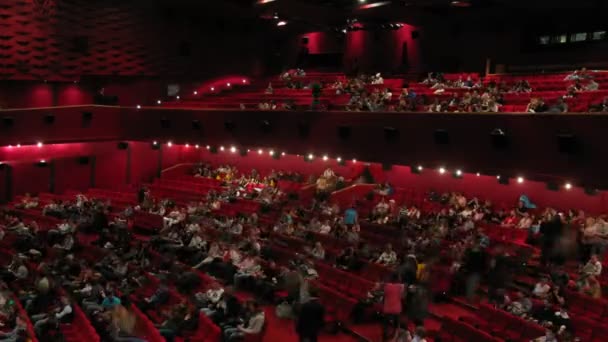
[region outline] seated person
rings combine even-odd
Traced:
[[[317,241],[314,246],[314,247],[310,252],[311,256],[316,259],[319,260],[323,260],[325,257],[325,251],[321,243],[322,242]]]
[[[257,302],[252,301],[247,304],[247,309],[249,316],[249,318],[245,324],[240,324],[235,327],[231,327],[229,326],[224,329],[224,333],[225,341],[229,342],[242,340],[246,335],[256,335],[261,334],[265,324],[265,315],[263,310]]]
[[[224,292],[224,288],[217,282],[213,282],[205,293],[196,293],[195,297],[197,305],[201,312],[208,316],[212,315],[215,311],[223,296]]]
[[[530,298],[525,295],[522,291],[518,291],[515,300],[510,303],[506,305],[506,310],[514,315],[524,318],[529,314],[533,307],[533,304]]]
[[[198,323],[198,312],[195,311],[193,307],[181,304],[174,308],[167,319],[162,324],[157,327],[161,335],[165,338],[167,342],[173,342],[177,336],[182,336],[183,333],[196,330]]]
[[[540,299],[546,299],[549,297],[551,289],[551,284],[550,286],[549,281],[546,277],[542,277],[538,283],[535,286],[532,292],[533,296]]]
[[[246,255],[242,261],[236,265],[237,269],[236,273],[233,278],[235,287],[243,286],[242,283],[246,282],[250,282],[255,276],[260,276],[261,268],[259,264],[252,255]]]
[[[70,301],[67,296],[62,296],[60,300],[60,306],[51,313],[47,314],[44,313],[40,314],[32,315],[31,318],[34,323],[34,328],[38,336],[44,336],[48,330],[53,328],[58,328],[60,323],[68,323],[72,321],[73,317],[73,310]]]
[[[397,257],[396,253],[392,250],[392,246],[391,244],[387,244],[385,249],[379,257],[376,262],[377,263],[385,265],[394,265],[397,261]]]

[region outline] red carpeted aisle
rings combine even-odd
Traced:
[[[294,320],[289,320],[279,319],[275,314],[275,307],[267,306],[265,308],[266,320],[268,325],[264,340],[264,342],[297,342],[298,338],[294,328]],[[342,334],[334,335],[325,334],[319,337],[319,342],[357,342],[356,338],[340,333]]]

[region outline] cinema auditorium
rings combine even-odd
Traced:
[[[608,278],[602,269],[608,261],[608,160],[603,152],[608,134],[608,49],[607,2],[591,0],[386,0],[1,0],[0,13],[0,342],[542,342],[608,342]]]

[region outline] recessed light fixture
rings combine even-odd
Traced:
[[[457,176],[461,176],[462,175],[462,171],[460,170],[456,170],[456,174]]]
[[[444,174],[446,171],[444,167],[440,167],[438,171],[439,171],[440,174]]]
[[[564,186],[566,190],[570,190],[572,187],[571,182],[570,184],[569,182],[564,185]]]
[[[520,177],[517,178],[517,182],[521,184],[522,183],[524,182],[524,178],[520,176]]]

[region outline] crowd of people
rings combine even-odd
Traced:
[[[551,333],[565,341],[576,333],[569,321],[567,291],[576,291],[594,298],[601,298],[601,261],[608,238],[608,225],[603,217],[590,217],[574,211],[563,214],[549,208],[541,212],[524,195],[511,211],[495,208],[491,202],[466,197],[462,193],[427,194],[427,200],[437,205],[436,209],[421,210],[416,205],[397,203],[389,197],[396,191],[387,183],[378,187],[369,199],[359,199],[344,209],[326,197],[318,197],[309,205],[285,200],[283,196],[270,196],[266,201],[277,215],[271,224],[263,223],[257,213],[241,213],[235,217],[217,216],[215,204],[230,201],[238,191],[246,192],[247,184],[263,184],[265,189],[274,189],[278,179],[303,180],[300,175],[275,171],[263,178],[254,170],[245,175],[229,164],[217,167],[201,162],[192,171],[197,176],[222,181],[223,189],[181,209],[173,200],[154,198],[149,190],[141,189],[137,205],[117,212],[110,202],[79,195],[72,199],[44,204],[36,198],[27,195],[14,207],[40,211],[62,221],[50,230],[40,230],[34,221],[27,222],[9,211],[5,213],[0,236],[15,235],[14,258],[1,269],[1,278],[16,294],[32,321],[38,336],[55,336],[61,323],[73,321],[76,304],[82,308],[104,341],[139,341],[132,304],[145,313],[156,312],[158,329],[169,341],[197,329],[198,315],[206,315],[221,328],[224,341],[237,341],[247,334],[262,334],[267,324],[263,303],[277,304],[276,315],[293,319],[302,341],[314,341],[322,329],[324,305],[319,299],[315,282],[322,281],[317,270],[318,262],[329,263],[347,272],[361,272],[367,265],[376,264],[389,270],[390,277],[375,280],[377,284],[352,312],[356,321],[378,319],[364,309],[381,305],[384,339],[394,338],[400,341],[424,341],[424,320],[428,315],[428,303],[436,299],[431,292],[437,266],[445,266],[453,278],[449,295],[462,295],[472,303],[479,302],[480,282],[488,283],[488,299],[499,308],[547,327]],[[490,239],[481,227],[489,223],[529,230],[529,243],[538,245],[541,251],[538,282],[531,289],[519,289],[513,296],[514,276],[523,272],[522,260],[505,246]],[[146,210],[164,216],[164,227],[149,239],[139,240],[128,225],[135,210]],[[380,243],[370,239],[369,223],[393,227],[399,234]],[[4,322],[12,330],[7,334],[23,334],[25,317],[8,307]],[[285,238],[298,238],[303,242],[290,261],[277,257],[277,250],[286,247]],[[333,250],[314,237],[316,233],[348,243],[348,248]],[[573,256],[582,262],[577,277],[566,271],[567,263]],[[403,313],[416,328],[410,331],[400,321]],[[241,291],[252,293],[254,301],[241,300],[237,294]],[[370,212],[362,212],[363,200],[375,202]],[[84,243],[83,235],[94,232],[96,240]],[[206,283],[196,269],[215,277]],[[275,301],[282,290],[287,295]],[[140,292],[147,287],[154,289],[148,293]],[[100,255],[89,257],[94,250]]]

